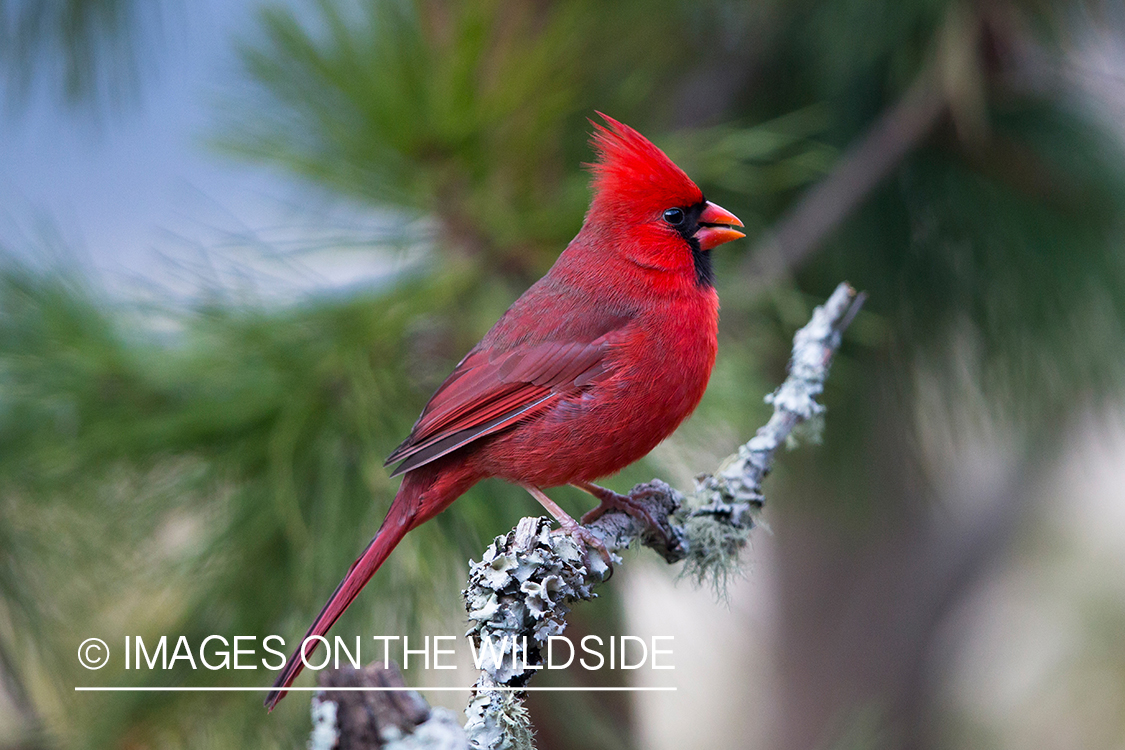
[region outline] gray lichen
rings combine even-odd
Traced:
[[[469,586],[464,593],[471,626],[468,632],[481,665],[481,674],[476,684],[477,691],[468,707],[466,731],[472,747],[499,750],[532,748],[530,724],[520,698],[514,693],[493,688],[524,686],[542,664],[542,651],[551,636],[562,635],[571,603],[594,598],[593,586],[608,576],[609,568],[597,553],[590,554],[567,535],[551,532],[548,518],[524,518],[510,533],[496,538],[486,550],[481,561],[470,566]]]
[[[492,685],[521,686],[534,674],[540,662],[540,651],[549,637],[563,633],[571,603],[594,598],[593,585],[607,577],[609,569],[596,553],[591,555],[566,534],[552,533],[547,518],[525,518],[508,534],[497,538],[486,550],[481,561],[471,566],[468,587],[464,593],[471,626],[468,633],[482,662],[482,679],[487,677]]]
[[[409,733],[403,733],[394,727],[390,727],[382,736],[383,743],[382,750],[466,750],[466,736],[454,712],[444,708],[432,708],[429,719],[418,725]]]
[[[333,701],[323,699],[319,696],[314,696],[311,703],[311,711],[313,728],[307,743],[308,750],[331,750],[336,747],[339,735],[336,725],[337,715],[337,704]]]
[[[485,750],[534,750],[533,733],[528,713],[521,698],[512,692],[489,691],[485,688],[473,696],[465,712],[468,720],[464,729],[469,738],[469,748]]]

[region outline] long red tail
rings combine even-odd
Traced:
[[[430,517],[418,517],[418,496],[423,488],[408,479],[403,484],[395,498],[382,525],[361,556],[356,560],[310,627],[298,647],[289,658],[264,702],[265,707],[271,711],[286,694],[288,688],[303,669],[304,663],[315,651],[319,644],[318,640],[308,642],[311,636],[323,636],[343,613],[409,530]],[[303,648],[305,659],[300,658]]]

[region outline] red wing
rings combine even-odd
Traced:
[[[414,469],[484,436],[498,432],[545,409],[559,397],[596,381],[606,373],[605,356],[622,335],[618,328],[588,343],[548,342],[520,347],[496,355],[486,351],[473,351],[465,358],[432,397],[408,438],[387,459],[387,464],[402,460],[391,476]]]

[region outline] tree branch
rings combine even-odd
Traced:
[[[849,146],[827,176],[808,190],[757,244],[742,265],[742,275],[760,290],[792,272],[817,250],[822,242],[925,140],[946,115],[950,117],[964,140],[979,140],[987,126],[983,122],[984,97],[982,79],[985,63],[981,58],[980,43],[986,20],[983,14],[954,5],[947,13],[930,59],[901,98],[881,114],[861,138]]]
[[[879,117],[862,139],[848,149],[830,174],[811,188],[798,201],[757,244],[743,264],[743,274],[765,287],[799,266],[818,249],[822,241],[854,211],[867,197],[926,137],[947,110],[947,100],[941,88],[926,74],[898,102]]]

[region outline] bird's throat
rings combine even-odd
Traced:
[[[698,242],[692,240],[692,255],[697,285],[701,287],[714,287],[714,270],[710,251],[704,251],[700,249]]]

